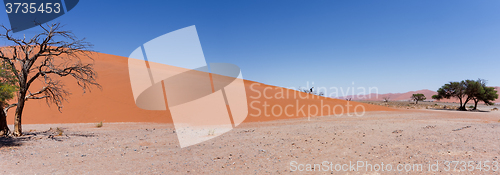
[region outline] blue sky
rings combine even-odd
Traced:
[[[235,64],[241,67],[244,78],[268,84],[286,87],[304,87],[313,82],[315,87],[378,87],[379,93],[402,92],[424,89],[436,90],[446,82],[481,78],[489,80],[489,85],[500,86],[500,1],[488,0],[483,1],[439,0],[404,0],[348,1],[322,0],[300,1],[286,0],[223,0],[129,1],[110,1],[82,0],[72,11],[54,20],[64,24],[78,36],[84,38],[95,45],[93,49],[99,52],[127,57],[136,48],[148,41],[169,32],[192,25],[196,26],[207,62],[222,62]],[[0,13],[0,24],[9,25],[6,13]],[[33,34],[39,30],[35,28],[20,33]]]

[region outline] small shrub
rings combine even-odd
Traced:
[[[213,129],[209,129],[208,133],[209,137],[211,135],[215,135],[215,129],[211,130]]]
[[[97,129],[98,128],[102,127],[103,126],[103,122],[102,121],[96,124]]]
[[[469,106],[469,108],[474,108],[474,106]]]
[[[56,131],[58,134],[58,136],[62,136],[64,131],[60,128],[58,127],[57,126]]]
[[[491,111],[498,111],[498,108],[494,107],[496,108],[491,109]]]

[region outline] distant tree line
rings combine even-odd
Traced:
[[[437,100],[454,98],[458,98],[460,105],[459,110],[466,111],[466,105],[469,101],[473,101],[475,105],[472,110],[477,110],[477,105],[479,102],[483,102],[487,105],[493,105],[494,100],[498,99],[498,95],[496,90],[492,87],[486,87],[486,80],[482,79],[476,80],[463,80],[459,82],[451,82],[444,85],[437,91],[438,93],[437,95],[433,95],[432,98]]]

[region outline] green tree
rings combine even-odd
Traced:
[[[415,104],[418,104],[418,101],[422,101],[427,99],[426,98],[424,94],[413,94],[411,98],[413,100],[417,103]]]
[[[473,110],[477,110],[477,106],[478,102],[482,101],[483,102],[487,105],[494,105],[493,101],[497,99],[498,99],[498,94],[494,87],[487,87],[486,84],[486,80],[480,79],[479,79],[474,83],[473,88],[470,89],[473,90],[477,90],[471,92],[471,97],[475,104]]]
[[[11,68],[9,65],[2,61],[1,63],[0,61],[0,136],[7,136],[10,132],[10,131],[7,125],[7,116],[6,114],[8,109],[10,108],[8,102],[10,100],[14,97],[14,95],[17,90],[15,78],[13,74],[12,73]]]
[[[454,98],[458,98],[460,103],[459,111],[460,110],[466,110],[465,106],[470,99],[467,95],[466,92],[466,88],[467,88],[465,80],[460,82],[451,82],[444,85],[440,88],[437,90],[438,94],[433,96],[432,98],[437,100]]]
[[[466,105],[468,101],[473,100],[475,105],[473,110],[476,110],[478,102],[482,101],[488,104],[493,104],[492,101],[499,98],[496,90],[492,87],[486,87],[486,80],[479,79],[477,80],[464,80],[460,82],[451,82],[442,86],[438,91],[438,95],[433,95],[432,98],[438,100],[445,99],[443,98],[449,99],[453,97],[459,99],[460,103],[459,111],[460,110],[466,111]]]
[[[478,81],[472,80],[464,80],[466,87],[465,93],[467,94],[467,98],[476,102],[476,107],[475,105],[474,110],[476,109],[477,105],[478,98],[479,98],[485,93],[484,86],[481,80],[479,79]]]

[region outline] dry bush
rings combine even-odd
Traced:
[[[213,135],[215,135],[215,129],[211,130],[213,129],[209,129],[208,134],[208,136]]]
[[[60,128],[58,127],[57,126],[56,131],[58,134],[58,136],[62,136],[64,131]]]
[[[103,126],[103,122],[102,121],[96,124],[97,129],[98,128],[102,127]]]

